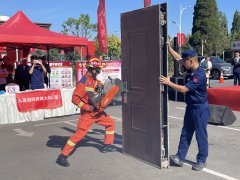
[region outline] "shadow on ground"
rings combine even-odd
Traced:
[[[93,147],[97,149],[101,152],[101,151],[103,147],[103,142],[105,131],[100,129],[92,129],[92,131],[87,134],[75,147],[71,154],[73,154],[76,150],[77,148],[82,147]],[[49,138],[46,144],[46,146],[53,148],[59,148],[63,149],[63,148],[67,142],[70,137],[68,136],[63,136],[54,135],[47,137]],[[114,144],[117,144],[122,145],[122,140],[121,142],[122,136],[120,135],[115,133],[115,137]],[[71,129],[67,127],[62,127],[62,129],[66,130],[72,133],[75,133],[75,130]],[[102,135],[99,137],[101,138],[96,138],[89,136],[92,134]],[[122,154],[122,148],[118,147],[116,147],[118,152],[121,152]]]

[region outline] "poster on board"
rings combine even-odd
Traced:
[[[104,83],[108,78],[109,75],[112,78],[117,78],[121,79],[121,60],[109,60],[105,61],[104,59],[103,64],[103,68],[101,72],[97,77],[100,81]],[[80,61],[76,63],[76,75],[77,83],[87,71],[86,66],[86,61]]]
[[[66,61],[50,61],[49,65],[50,65],[51,70],[50,79],[50,88],[66,88],[73,87],[73,78],[72,74],[73,74],[72,62]]]

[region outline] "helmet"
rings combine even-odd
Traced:
[[[87,69],[92,68],[102,68],[102,61],[100,59],[96,58],[91,58],[93,59],[89,59],[87,62]]]

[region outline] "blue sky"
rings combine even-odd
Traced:
[[[51,29],[52,31],[59,32],[62,30],[62,23],[70,17],[78,18],[81,13],[90,15],[92,24],[97,22],[97,14],[98,0],[40,0],[42,1],[24,0],[21,1],[17,0],[0,0],[1,4],[0,9],[0,15],[11,16],[15,14],[18,10],[22,10],[33,22],[44,22],[52,24]],[[183,7],[192,6],[183,11],[182,18],[182,32],[186,34],[191,34],[192,23],[193,15],[193,8],[197,0],[152,0],[152,5],[168,2],[168,21],[169,19],[168,28],[169,34],[171,37],[176,36],[177,32],[179,31],[179,27],[175,24],[170,21],[174,21],[179,24],[180,4]],[[107,26],[108,34],[115,34],[120,37],[120,13],[131,11],[136,9],[143,8],[143,0],[106,0],[106,6]],[[228,22],[228,27],[230,30],[232,24],[233,16],[236,10],[240,10],[240,0],[216,0],[217,4],[219,10],[226,14]]]

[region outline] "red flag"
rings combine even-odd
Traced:
[[[179,33],[177,33],[177,38],[178,46],[182,45],[180,44],[181,40],[181,34]]]
[[[183,46],[185,43],[185,34],[182,33],[181,36],[181,45]]]
[[[98,35],[97,35],[100,51],[102,53],[107,53],[107,35],[106,24],[105,7],[105,0],[99,0],[99,4],[97,13],[98,15]]]
[[[144,8],[150,6],[151,4],[151,0],[144,0]]]

